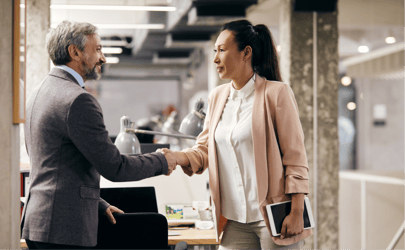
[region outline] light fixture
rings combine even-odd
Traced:
[[[103,54],[121,54],[123,51],[123,49],[118,47],[103,47],[102,50]]]
[[[281,45],[277,45],[276,50],[278,51],[276,52],[281,52]]]
[[[202,99],[198,99],[195,104],[194,110],[185,117],[182,121],[178,131],[182,134],[177,134],[160,132],[154,131],[144,130],[129,128],[125,128],[125,132],[132,133],[139,133],[146,134],[159,135],[187,139],[191,139],[195,140],[200,133],[202,132],[204,124],[205,116],[206,116],[203,110],[204,106],[204,102]]]
[[[392,44],[396,42],[396,41],[395,37],[389,36],[391,37],[386,37],[385,42],[388,44]]]
[[[356,108],[356,103],[352,102],[350,102],[347,104],[347,108],[350,110],[355,110]]]
[[[347,86],[349,86],[350,85],[352,81],[350,77],[349,76],[346,76],[342,77],[341,81],[342,85]]]
[[[176,11],[176,7],[166,6],[128,6],[122,5],[118,6],[108,5],[65,5],[61,4],[55,5],[54,4],[50,5],[51,10],[52,9],[67,10],[105,10],[110,11],[114,10],[119,11],[165,11],[167,12],[172,11]],[[20,8],[25,8],[25,4],[20,4]]]
[[[153,30],[161,29],[165,29],[165,25],[163,24],[94,24],[97,28],[102,29],[155,29]],[[51,27],[53,28],[55,28],[59,25],[57,24],[52,24]]]
[[[128,45],[129,44],[125,41],[119,40],[120,41],[116,40],[101,40],[101,45],[104,46],[122,46],[124,47]]]
[[[369,47],[365,45],[360,46],[358,48],[358,52],[362,53],[366,53],[369,52]]]
[[[106,63],[109,64],[115,64],[119,63],[119,58],[117,57],[106,57]]]

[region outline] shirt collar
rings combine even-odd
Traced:
[[[69,67],[65,65],[58,65],[54,67],[62,69],[64,70],[72,75],[80,85],[82,87],[84,87],[84,83],[83,79],[76,71]]]
[[[231,99],[235,99],[236,97],[240,97],[243,99],[247,98],[254,90],[255,88],[255,80],[256,76],[255,73],[252,77],[245,85],[242,89],[238,90],[235,89],[231,83],[231,88],[230,95]]]

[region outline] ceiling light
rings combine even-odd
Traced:
[[[354,102],[350,102],[347,104],[347,108],[350,110],[352,110],[356,109],[356,104]]]
[[[346,76],[342,77],[341,81],[342,85],[347,86],[349,86],[350,85],[352,81],[350,77],[349,76]]]
[[[105,10],[112,11],[110,10],[127,11],[176,11],[176,7],[164,6],[127,6],[123,5],[119,6],[105,5],[50,5],[51,10],[52,9],[74,10]],[[25,8],[25,4],[20,4],[20,8]]]
[[[358,52],[362,53],[366,53],[370,51],[369,50],[368,46],[363,45],[358,47]]]
[[[120,54],[124,51],[123,50],[122,48],[112,47],[103,47],[102,50],[103,53],[106,54]]]
[[[115,11],[113,10],[120,11],[176,11],[176,7],[166,6],[127,6],[123,5],[119,6],[107,5],[51,5],[50,7],[51,9],[72,10],[100,10]]]
[[[388,44],[392,44],[396,42],[396,41],[395,37],[386,37],[385,42]]]
[[[165,29],[165,25],[163,24],[94,24],[97,28],[102,29],[156,29]],[[55,28],[59,25],[57,24],[52,24],[51,27],[53,28]]]
[[[128,45],[129,44],[125,41],[119,40],[101,40],[101,45],[104,46],[122,46],[124,47]]]
[[[106,63],[109,64],[115,64],[119,63],[119,58],[117,57],[106,57]]]

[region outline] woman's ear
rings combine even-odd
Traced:
[[[71,59],[71,60],[76,61],[80,61],[80,55],[81,51],[78,49],[76,45],[71,44],[71,45],[68,46],[68,52]]]
[[[252,57],[252,50],[251,46],[246,46],[244,50],[244,55],[243,60],[247,61],[248,59],[249,61]]]

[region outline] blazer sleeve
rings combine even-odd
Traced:
[[[99,203],[99,207],[98,210],[100,214],[103,214],[107,209],[110,205],[110,204],[100,197]]]
[[[95,167],[98,172],[108,180],[120,182],[127,181],[135,181],[163,174],[167,174],[168,170],[168,165],[166,159],[162,153],[155,153],[145,154],[138,156],[131,156],[121,155],[117,148],[108,137],[108,133],[105,127],[102,112],[96,99],[90,93],[82,93],[75,98],[72,102],[66,118],[68,135],[71,140],[88,161]]]
[[[208,161],[208,144],[209,138],[210,116],[211,116],[210,112],[211,108],[210,105],[211,101],[210,101],[211,94],[208,98],[208,105],[206,118],[205,118],[203,131],[199,134],[197,138],[196,143],[193,147],[182,150],[186,155],[190,163],[190,166],[182,166],[183,172],[191,177],[194,173],[198,174],[202,174],[209,166]]]
[[[282,161],[285,168],[285,194],[298,193],[302,193],[309,194],[308,170],[309,171],[304,143],[304,136],[299,118],[298,107],[292,90],[290,86],[284,83],[280,90],[277,99],[276,113],[275,117],[277,134],[282,156]]]

